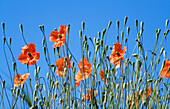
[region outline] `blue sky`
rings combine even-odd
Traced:
[[[144,35],[143,33],[144,41],[144,45],[145,49],[152,50],[156,35],[156,29],[161,29],[160,40],[165,28],[165,23],[166,19],[170,19],[170,7],[170,1],[166,0],[127,0],[129,1],[117,0],[59,0],[61,1],[53,0],[0,0],[0,22],[5,22],[6,26],[6,34],[7,38],[12,36],[12,49],[16,60],[21,52],[21,48],[25,45],[20,33],[19,24],[23,24],[24,30],[24,35],[28,44],[32,42],[36,44],[37,51],[41,53],[40,59],[37,64],[42,67],[46,65],[42,64],[45,62],[42,49],[42,42],[43,36],[38,26],[44,24],[47,38],[49,38],[50,32],[61,25],[71,25],[70,34],[70,38],[69,43],[70,49],[79,62],[81,58],[80,46],[79,35],[79,30],[81,30],[81,22],[85,20],[85,35],[93,37],[97,37],[97,32],[102,30],[107,27],[109,21],[113,21],[107,37],[107,44],[110,46],[114,46],[111,44],[116,43],[116,37],[117,33],[116,26],[116,21],[119,20],[120,22],[120,30],[124,29],[123,28],[124,17],[127,16],[128,18],[127,26],[130,26],[129,44],[130,44],[129,48],[132,52],[133,47],[135,43],[136,34],[135,23],[135,19],[139,20],[144,22]],[[3,38],[2,27],[0,27],[0,55],[1,59],[0,64],[0,74],[3,78],[8,79],[10,75],[6,72],[7,68],[5,62],[2,45],[3,45]],[[22,74],[27,73],[26,66],[17,61],[18,71]],[[170,51],[170,38],[167,36],[167,41],[166,50],[168,55]],[[48,46],[50,50],[52,52],[52,45],[55,43],[48,41]],[[42,69],[40,73],[46,74],[47,70]],[[34,68],[30,71],[31,75],[33,77]],[[10,61],[12,61],[10,53],[8,56]],[[52,60],[53,65],[56,60]],[[51,59],[53,59],[52,53],[51,53]],[[11,68],[12,70],[12,64],[10,64]]]

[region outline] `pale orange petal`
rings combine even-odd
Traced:
[[[53,45],[54,49],[55,47],[59,47],[63,46],[63,45],[66,41],[64,37],[64,39],[60,39],[58,38],[56,42],[55,40],[55,44]]]
[[[80,84],[80,82],[82,78],[82,73],[81,75],[80,69],[76,75],[75,76],[76,86],[77,88]]]

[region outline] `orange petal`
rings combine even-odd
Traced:
[[[67,65],[68,70],[71,66],[70,61],[67,57],[63,57],[62,60],[62,65],[66,66]],[[66,59],[66,62],[63,61]]]
[[[92,96],[92,92],[90,89],[89,91],[86,95],[86,97],[85,95],[86,100],[91,100]],[[96,91],[95,95],[93,97],[97,95],[97,92],[96,90],[92,90],[95,91]]]
[[[80,81],[76,81],[76,86],[75,84],[76,87],[80,86]]]
[[[167,70],[166,77],[167,78],[169,78],[170,72],[168,71]]]
[[[79,70],[78,72],[75,76],[76,86],[77,88],[80,84],[80,82],[82,78],[82,75]]]
[[[22,47],[21,51],[23,54],[27,54],[29,52],[32,54],[36,53],[36,48],[35,44],[31,43],[27,45],[26,45],[23,47]]]
[[[104,81],[104,71],[101,69],[99,73],[101,80]]]
[[[27,64],[28,62],[27,54],[20,54],[18,58],[19,62],[21,62],[23,64]]]
[[[19,79],[22,78],[21,74],[18,74],[14,77],[13,82],[16,83],[21,80]]]
[[[162,70],[160,74],[160,76],[162,79],[165,75],[167,71],[163,70]]]
[[[52,42],[56,42],[59,37],[58,36],[58,32],[56,31],[52,31],[50,34],[49,40]]]
[[[22,79],[27,80],[30,74],[31,73],[27,73],[23,75],[22,74]]]
[[[148,87],[145,91],[143,97],[142,95],[142,100],[147,99],[151,94],[151,87]],[[147,94],[147,95],[146,96],[146,94]]]
[[[15,76],[13,82],[14,80],[14,87],[17,87],[25,83],[25,82],[28,78],[30,74],[31,73],[28,73],[21,76],[20,74],[19,74]]]
[[[37,61],[38,61],[40,57],[40,53],[39,52],[33,55],[34,58],[31,60],[29,60],[27,64],[30,65],[35,65]]]
[[[83,69],[80,69],[79,71],[82,75],[82,80],[88,79],[87,78],[90,76],[91,72],[91,71],[88,67],[88,70],[85,66],[84,71],[83,73]]]
[[[65,25],[61,25],[59,28],[59,34],[63,35],[62,36],[62,37],[66,37],[65,36],[67,32],[67,27]]]
[[[114,46],[114,50],[118,52],[121,52],[122,50],[122,45],[119,43],[115,43]]]
[[[60,67],[62,67],[62,59],[58,59],[56,62],[56,66],[59,68]]]
[[[81,60],[78,65],[79,68],[83,68],[83,60]],[[87,62],[87,58],[85,56],[84,58],[84,66],[86,66]]]
[[[63,39],[57,39],[57,40],[53,46],[55,48],[56,47],[60,47],[66,42],[65,38]]]
[[[121,67],[122,63],[121,64],[121,60],[118,60],[118,61],[114,63],[115,67],[115,69],[119,69],[117,68]]]
[[[56,73],[58,76],[63,77],[63,76],[65,72],[61,69],[63,68],[57,68]]]

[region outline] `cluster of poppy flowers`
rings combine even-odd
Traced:
[[[19,62],[20,62],[23,64],[31,65],[35,65],[37,61],[38,61],[40,57],[40,53],[38,52],[36,52],[36,48],[35,44],[31,43],[27,45],[26,45],[22,48],[21,49],[21,53],[18,58]],[[87,62],[87,58],[85,56],[84,59],[79,62],[78,64],[78,68],[79,68],[78,72],[75,76],[75,85],[77,88],[80,84],[81,80],[84,80],[88,78],[91,74],[92,68],[92,64]],[[122,46],[120,43],[116,43],[114,44],[114,48],[111,52],[110,57],[110,63],[112,63],[115,67],[115,69],[118,69],[122,64],[126,50],[126,48],[125,46],[122,50]],[[64,24],[59,27],[59,31],[56,30],[51,32],[50,35],[49,39],[51,42],[55,42],[53,46],[54,47],[59,47],[63,46],[66,41],[65,36],[66,38],[67,28]],[[59,59],[56,61],[57,71],[56,69],[56,74],[61,77],[63,77],[66,75],[67,69],[69,69],[71,67],[70,60],[66,57],[61,58],[63,59]],[[29,73],[22,75],[18,74],[15,76],[13,81],[14,83],[14,87],[17,87],[23,84],[26,80],[29,77],[30,73]],[[170,65],[170,61],[165,60],[165,63],[160,75],[162,79],[165,75],[166,73],[166,78],[169,78],[170,72],[169,73]],[[102,81],[104,81],[103,85],[104,84],[106,83],[106,79],[104,71],[101,68],[99,74],[99,75]],[[148,98],[150,94],[150,86],[149,89],[147,89],[149,92],[144,99],[142,96],[142,100]],[[88,91],[90,92],[86,95],[88,99],[86,100],[90,100],[91,92],[91,90]],[[137,95],[137,93],[136,92],[135,95],[135,99]]]

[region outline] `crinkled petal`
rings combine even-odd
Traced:
[[[114,50],[118,52],[121,52],[122,50],[122,45],[119,43],[115,43],[114,46]]]
[[[28,63],[28,59],[26,54],[20,54],[18,58],[19,62],[21,62],[23,64],[27,64]]]
[[[57,31],[52,31],[50,34],[49,40],[52,42],[56,42],[58,38],[59,38],[58,33]]]
[[[29,52],[32,54],[36,53],[36,48],[35,44],[31,43],[27,45],[26,44],[23,48],[22,46],[21,53],[23,54],[27,54]]]

